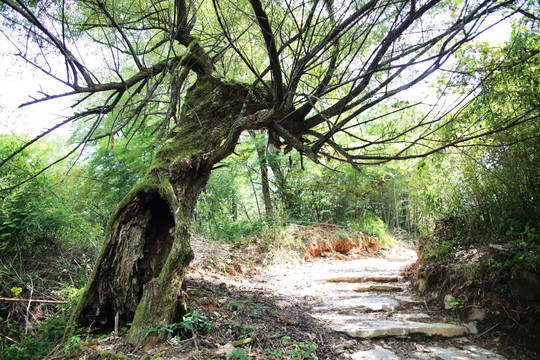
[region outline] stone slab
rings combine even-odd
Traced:
[[[393,310],[398,306],[398,302],[395,300],[383,297],[354,297],[356,298],[339,299],[322,305],[317,307],[313,308],[312,312],[323,311],[341,311],[349,309],[354,310],[385,311],[389,311]]]
[[[350,355],[350,359],[355,360],[399,360],[399,358],[392,352],[388,350],[382,349],[372,349],[374,350],[363,351],[359,351],[354,353]]]
[[[416,313],[415,312],[409,313],[401,313],[397,312],[399,313],[394,313],[391,315],[393,319],[400,320],[422,319],[428,319],[431,317],[427,314],[423,313],[420,312]]]
[[[371,285],[357,288],[353,291],[358,292],[399,292],[404,291],[404,288],[400,286],[392,285],[388,285],[382,284],[380,285]]]
[[[399,282],[405,279],[401,276],[395,275],[387,276],[389,275],[372,275],[368,276],[359,276],[361,277],[353,276],[349,276],[337,277],[319,280],[323,282],[336,283],[366,283],[370,282],[381,283],[390,283]]]
[[[359,317],[343,317],[341,322],[338,315],[329,321],[335,323],[330,327],[335,331],[345,333],[352,337],[363,338],[370,338],[396,336],[405,336],[418,333],[430,336],[455,337],[462,336],[469,333],[467,327],[444,323],[425,323],[413,321],[380,320],[378,319],[367,319]]]
[[[433,355],[442,360],[457,360],[455,359],[464,360],[506,360],[505,358],[491,351],[474,346],[466,346],[462,349],[458,349],[454,347],[445,348],[433,346],[434,347],[427,347],[426,350],[429,353],[414,353],[415,356],[421,359],[433,359]]]

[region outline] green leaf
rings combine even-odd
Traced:
[[[22,291],[23,289],[19,287],[13,287],[12,286],[11,291],[15,296],[19,296],[19,295]]]

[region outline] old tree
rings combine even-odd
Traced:
[[[57,158],[57,162],[103,137],[131,136],[141,129],[152,129],[159,147],[143,180],[119,204],[109,220],[105,238],[92,275],[71,320],[71,331],[75,326],[96,327],[109,332],[117,321],[122,325],[131,322],[130,341],[139,342],[150,325],[177,323],[185,312],[180,290],[185,270],[193,256],[189,241],[190,224],[196,202],[214,167],[233,152],[241,133],[246,130],[267,131],[268,143],[285,151],[296,150],[315,162],[342,161],[356,166],[425,156],[447,148],[480,143],[489,135],[517,126],[535,117],[522,112],[486,127],[473,122],[458,127],[456,114],[467,105],[467,98],[455,96],[443,106],[439,101],[449,89],[408,99],[399,94],[407,90],[435,79],[429,76],[442,69],[449,73],[461,64],[455,55],[493,23],[514,15],[529,16],[528,2],[481,0],[449,1],[434,0],[308,1],[286,0],[151,0],[143,1],[101,0],[1,0],[0,9],[3,19],[2,28],[13,46],[12,54],[66,86],[65,93],[42,92],[25,105],[60,98],[72,99],[74,111],[65,120],[22,146],[21,151],[62,125],[78,122],[85,131],[73,148]],[[0,167],[18,155],[17,151],[0,162]],[[483,90],[479,82],[469,98]],[[410,111],[419,105],[422,111]]]

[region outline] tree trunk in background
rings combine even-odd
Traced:
[[[166,325],[181,321],[185,311],[185,306],[181,293],[181,287],[187,266],[194,256],[190,244],[190,228],[192,216],[199,195],[204,188],[214,164],[230,154],[233,148],[225,154],[220,148],[229,134],[238,115],[257,106],[248,102],[250,92],[246,86],[239,84],[226,84],[216,79],[207,77],[198,80],[187,94],[181,117],[181,124],[173,129],[157,154],[145,177],[124,199],[117,207],[108,223],[104,242],[90,279],[69,323],[65,336],[70,336],[77,326],[97,328],[102,332],[112,331],[117,313],[120,327],[132,321],[128,340],[134,343],[139,343],[149,336],[153,338],[162,338],[165,332],[149,334],[147,329],[152,325]]]
[[[290,215],[290,213],[294,206],[293,199],[289,195],[287,191],[287,181],[286,177],[281,168],[281,165],[279,159],[272,159],[268,162],[273,173],[276,181],[277,193],[284,209],[286,213]],[[275,151],[271,148],[270,150]]]
[[[260,164],[261,175],[262,187],[263,196],[265,207],[265,212],[267,219],[274,220],[274,213],[271,199],[269,183],[268,174],[268,169],[266,165],[266,161],[263,156],[263,160]]]
[[[267,219],[274,220],[274,213],[271,199],[269,181],[268,174],[268,170],[267,159],[264,146],[260,146],[259,144],[256,144],[256,149],[261,175],[261,179],[263,198],[265,209],[265,214]],[[250,135],[254,140],[256,137],[255,131],[250,131]]]

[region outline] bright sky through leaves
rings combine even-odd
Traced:
[[[61,93],[66,91],[66,87],[12,55],[13,47],[5,37],[0,37],[0,77],[2,85],[0,89],[0,133],[24,134],[34,136],[62,121],[63,117],[72,114],[69,99],[52,100],[18,109],[21,104],[31,100],[30,96],[40,97],[38,91],[43,90],[49,94]],[[509,22],[505,21],[496,25],[478,37],[478,41],[489,42],[495,46],[507,40],[511,31]],[[418,87],[414,87],[399,95],[404,98],[413,91],[415,100],[420,96]],[[66,126],[56,130],[56,135],[67,135],[70,127]],[[487,22],[486,27],[498,21],[494,18],[491,22]]]

